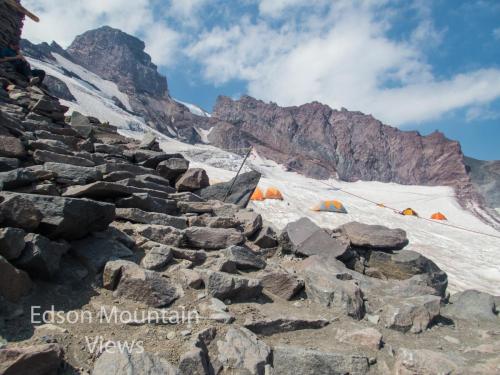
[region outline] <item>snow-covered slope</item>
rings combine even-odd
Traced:
[[[407,231],[410,241],[408,248],[419,252],[433,260],[448,273],[451,291],[473,288],[500,295],[500,239],[458,230],[410,217],[404,217],[391,211],[348,195],[331,186],[339,187],[348,191],[399,209],[412,207],[424,218],[437,211],[445,213],[452,224],[499,236],[500,233],[483,223],[472,214],[462,209],[456,201],[452,189],[444,187],[407,186],[389,183],[367,182],[350,183],[335,181],[326,182],[307,178],[296,173],[286,171],[275,163],[252,154],[245,169],[254,168],[262,173],[261,187],[277,186],[284,195],[285,201],[252,202],[251,206],[279,229],[288,223],[305,215],[322,226],[332,228],[353,220],[371,224],[379,224],[394,228],[398,227]],[[29,59],[32,65],[63,81],[68,87],[77,102],[62,102],[73,110],[96,117],[119,127],[124,135],[141,138],[144,131],[155,132],[162,140],[162,147],[169,152],[182,151],[192,162],[192,166],[206,168],[212,183],[232,179],[243,158],[236,154],[218,149],[209,145],[188,145],[160,134],[148,126],[142,118],[131,113],[127,98],[113,82],[103,80],[94,74],[58,55],[54,55],[56,63]],[[309,210],[322,199],[339,199],[347,207],[348,214],[319,213]],[[122,109],[114,103],[113,97],[118,98],[126,108]],[[199,110],[183,102],[192,111]],[[205,138],[209,131],[204,131]]]
[[[191,113],[192,113],[199,116],[206,117],[211,117],[211,114],[204,110],[200,107],[193,104],[182,101],[179,100],[174,98],[175,101],[187,107]]]

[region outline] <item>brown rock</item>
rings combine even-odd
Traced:
[[[30,291],[32,284],[30,279],[27,273],[14,267],[4,258],[0,256],[0,294],[10,301],[16,302]]]
[[[19,348],[0,349],[0,374],[5,375],[43,375],[56,374],[62,360],[63,354],[62,348],[57,344],[48,344]]]
[[[197,168],[193,168],[188,170],[176,181],[176,188],[178,192],[183,192],[187,191],[192,192],[209,186],[209,178],[204,169]]]

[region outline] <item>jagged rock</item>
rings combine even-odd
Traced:
[[[184,213],[195,213],[200,214],[209,213],[209,214],[213,213],[214,209],[213,203],[211,202],[188,201],[179,201],[178,204],[179,209]]]
[[[190,202],[204,202],[205,200],[197,195],[193,193],[189,192],[184,192],[180,193],[174,193],[170,194],[170,198],[177,200],[175,201]]]
[[[132,164],[122,163],[108,163],[96,166],[103,175],[107,175],[116,172],[127,172],[133,174],[134,176],[147,175],[155,175],[156,173],[154,169],[147,168],[140,166]]]
[[[237,268],[236,263],[232,261],[225,258],[219,258],[212,269],[218,272],[223,272],[232,274],[236,274],[237,272]]]
[[[396,351],[396,361],[394,365],[394,374],[401,375],[410,375],[414,374],[431,375],[452,374],[459,370],[464,361],[456,356],[451,357],[443,353],[440,353],[425,349],[416,350],[401,348]]]
[[[189,269],[181,269],[180,272],[184,284],[189,287],[195,289],[200,289],[203,283],[203,279],[201,275],[195,270]]]
[[[266,262],[254,253],[249,249],[245,247],[239,246],[232,246],[223,251],[225,256],[229,261],[234,262],[237,268],[242,270],[249,269],[262,269],[266,267]]]
[[[103,177],[100,171],[99,171],[94,167],[84,167],[67,164],[55,163],[49,162],[44,164],[44,168],[49,171],[53,172],[57,175],[56,180],[59,184],[70,185],[76,184],[83,185],[102,180]]]
[[[350,258],[351,256],[350,248],[349,244],[333,237],[323,229],[321,229],[314,232],[297,246],[294,252],[299,255],[306,256],[318,255],[342,259]]]
[[[160,176],[169,180],[170,181],[176,181],[176,179],[187,171],[189,167],[189,161],[185,159],[181,158],[171,158],[161,162],[157,165],[156,169]]]
[[[184,230],[184,235],[185,243],[190,247],[209,250],[216,250],[226,248],[230,246],[242,244],[245,240],[244,236],[238,231],[234,229],[195,227],[190,227]]]
[[[122,155],[123,153],[123,148],[117,145],[111,145],[98,143],[94,143],[94,149],[96,153],[102,153],[112,155]]]
[[[30,169],[19,168],[14,170],[6,172],[0,172],[0,189],[6,190],[10,190],[25,186],[30,185],[38,181],[37,177]]]
[[[196,264],[203,264],[207,258],[207,253],[203,250],[192,250],[186,249],[172,248],[172,251],[174,255],[174,258],[187,260]]]
[[[148,168],[156,169],[159,163],[172,158],[183,158],[182,154],[167,154],[163,152],[152,151],[150,150],[135,150],[133,153],[134,160],[141,165]]]
[[[359,329],[361,330],[349,331],[340,330],[337,332],[336,339],[340,342],[350,344],[356,347],[361,346],[365,347],[371,350],[379,350],[382,344],[382,335],[376,328],[372,328]]]
[[[12,158],[0,157],[0,172],[9,171],[20,167],[20,160],[15,158]]]
[[[150,174],[144,174],[137,176],[133,179],[136,181],[141,182],[145,184],[150,183],[163,186],[164,191],[168,192],[174,190],[174,195],[175,193],[175,189],[171,188],[170,185],[170,181],[162,177],[156,175]]]
[[[178,192],[183,192],[187,191],[192,192],[209,186],[209,178],[204,169],[196,168],[189,169],[177,180],[175,185]]]
[[[30,194],[46,195],[53,196],[58,196],[60,195],[59,190],[55,184],[50,183],[46,183],[44,184],[39,184],[27,186],[20,188],[15,189],[14,191],[16,192]]]
[[[308,218],[302,218],[294,222],[288,223],[283,230],[280,236],[280,242],[284,252],[287,253],[294,253],[298,247],[314,233],[322,229],[314,223]]]
[[[286,346],[278,346],[273,349],[273,359],[274,369],[277,374],[284,375],[289,375],[298,374],[305,375],[328,374],[336,374],[363,375],[368,373],[369,369],[369,363],[368,358],[364,356],[323,352]]]
[[[449,300],[450,304],[446,305],[443,311],[443,314],[450,317],[470,321],[488,321],[497,322],[499,318],[494,311],[500,310],[500,306],[496,306],[496,302],[493,296],[489,294],[475,290],[467,290],[452,295]]]
[[[63,349],[57,344],[45,344],[41,345],[31,346],[20,348],[16,348],[0,349],[0,373],[6,375],[10,374],[15,375],[19,374],[40,375],[56,374],[62,362],[63,356]]]
[[[137,178],[128,178],[123,180],[117,181],[117,183],[125,186],[138,188],[143,189],[155,190],[159,193],[175,193],[176,191],[175,189],[169,186],[165,186],[162,180],[162,185],[155,182],[148,181],[143,177],[147,176],[140,176]],[[156,178],[161,179],[161,176]],[[151,177],[156,177],[155,175]],[[165,196],[165,198],[167,197],[169,196]]]
[[[304,281],[286,272],[271,271],[273,272],[265,274],[261,279],[262,284],[265,289],[269,291],[273,294],[284,299],[289,300],[293,298],[296,294],[304,288]]]
[[[401,229],[390,229],[386,227],[378,225],[369,225],[356,222],[351,222],[341,226],[339,230],[348,237],[352,245],[356,247],[383,250],[399,250],[405,247],[409,242],[405,231]]]
[[[263,226],[254,239],[253,237],[253,242],[258,246],[265,249],[270,248],[276,247],[278,244],[275,231],[269,226]]]
[[[104,267],[103,272],[102,281],[103,279],[103,288],[110,290],[115,290],[117,286],[121,276],[122,270],[127,267],[137,267],[137,264],[127,260],[123,260],[112,260],[107,262]]]
[[[40,150],[36,150],[33,155],[34,160],[38,163],[42,164],[46,162],[52,162],[66,164],[70,164],[85,167],[94,167],[95,163],[87,159],[81,157],[65,155],[47,151]]]
[[[157,225],[142,225],[137,227],[137,232],[144,237],[152,241],[165,245],[176,246],[180,246],[183,236],[182,232],[174,227]]]
[[[206,302],[199,305],[199,309],[203,316],[211,320],[222,323],[227,324],[232,323],[235,319],[233,315],[229,313],[226,305],[220,300],[216,298],[210,298],[210,300]]]
[[[59,154],[67,155],[71,155],[71,149],[67,145],[62,142],[56,140],[44,139],[39,139],[37,140],[30,140],[28,143],[28,147],[32,150],[41,150],[48,151]]]
[[[261,174],[255,171],[252,171],[239,175],[231,190],[230,194],[226,197],[228,191],[233,182],[234,178],[228,182],[212,185],[202,189],[195,191],[196,194],[205,199],[210,200],[216,200],[223,201],[226,196],[225,202],[234,204],[240,207],[246,207],[250,199],[251,195],[256,188],[260,179]]]
[[[143,259],[142,258],[141,265],[142,267],[149,270],[158,271],[165,267],[168,263],[172,260],[173,256],[171,249],[167,246],[163,245],[160,245],[153,247],[148,251]]]
[[[224,341],[217,341],[218,355],[218,359],[226,371],[231,372],[238,372],[260,375],[264,375],[266,364],[269,364],[271,356],[271,350],[267,344],[260,340],[250,331],[244,328],[231,328],[227,332]]]
[[[244,230],[244,235],[248,238],[252,237],[255,233],[261,229],[263,224],[262,216],[261,215],[251,211],[239,210],[235,216],[236,219],[241,222]]]
[[[92,235],[96,238],[112,240],[120,242],[128,248],[133,249],[136,244],[135,240],[123,231],[113,226],[113,222],[106,230],[98,232],[93,232]]]
[[[26,154],[25,148],[20,139],[14,137],[4,136],[0,136],[0,156],[4,157],[15,158],[23,158]]]
[[[35,278],[50,279],[54,277],[59,268],[61,257],[69,250],[69,243],[58,241],[60,242],[51,241],[45,237],[37,234],[28,234],[25,238],[26,245],[22,253],[21,257],[15,260],[14,264],[19,268],[28,272],[31,276]]]
[[[189,226],[205,227],[214,228],[237,228],[240,223],[236,219],[228,217],[212,217],[204,215],[196,216],[189,218]]]
[[[174,200],[170,200],[159,198],[154,197],[146,193],[134,193],[132,196],[120,199],[116,201],[116,206],[120,208],[136,208],[145,211],[160,213],[165,214],[177,214],[177,202]]]
[[[81,240],[72,242],[72,252],[88,269],[94,272],[100,272],[109,260],[130,257],[134,254],[129,248],[122,243],[112,238],[100,238],[94,235],[93,235]]]
[[[81,186],[73,186],[68,188],[62,196],[77,198],[90,198],[95,199],[116,198],[131,195],[131,191],[125,186],[119,184],[101,181],[99,181],[87,185]]]
[[[71,127],[76,131],[83,137],[88,138],[93,135],[93,128],[89,118],[74,110],[71,115],[70,122]]]
[[[24,238],[25,234],[26,234],[24,230],[16,228],[0,228],[0,256],[2,256],[6,259],[10,261],[18,258],[21,254],[25,246],[25,242]]]
[[[170,216],[170,215],[152,212],[148,212],[135,208],[118,208],[116,211],[116,219],[122,219],[137,223],[157,225],[170,226],[179,229],[185,229],[187,226],[187,222],[186,218],[182,217]]]
[[[105,351],[96,361],[92,373],[94,375],[122,375],[126,374],[135,375],[177,375],[177,369],[165,359],[156,354],[145,352],[123,350],[113,349],[115,350]]]
[[[329,324],[329,321],[324,319],[302,319],[290,317],[291,318],[285,318],[265,319],[255,320],[251,318],[246,320],[244,324],[244,327],[257,334],[266,336],[278,333],[309,329],[319,329],[324,327]]]
[[[117,171],[109,173],[104,176],[103,175],[103,180],[107,182],[117,182],[125,179],[134,178],[135,174],[131,172],[127,171]],[[102,174],[101,169],[97,171]]]
[[[440,309],[441,297],[430,295],[421,296],[406,298],[386,304],[381,315],[381,322],[385,327],[405,332],[409,331],[413,333],[419,333],[427,329],[433,320],[440,315]]]
[[[4,257],[0,256],[0,295],[4,297],[9,301],[16,302],[22,297],[28,294],[32,285],[30,278],[27,273],[16,268],[5,259]],[[0,361],[0,368],[2,366]]]
[[[34,206],[41,215],[39,231],[50,238],[56,238],[58,237],[70,240],[82,238],[90,232],[104,230],[113,221],[115,214],[115,207],[111,204],[83,199],[78,199],[27,194],[3,193],[0,196],[7,198],[14,198],[23,202],[27,201],[32,204],[30,210],[32,212]],[[30,216],[39,218],[40,216],[33,213]],[[35,224],[37,220],[33,219],[31,223]],[[0,206],[2,207],[6,202],[5,200]],[[34,229],[32,224],[29,229]],[[28,218],[24,214],[23,218]]]
[[[169,305],[178,298],[179,298],[182,292],[182,288],[163,276],[157,272],[147,270],[137,267],[122,267],[121,274],[114,295],[118,297],[124,297],[135,301],[140,302],[152,307],[164,307]]]
[[[259,280],[233,275],[221,272],[216,272],[205,270],[203,270],[202,275],[207,292],[211,296],[222,300],[235,298],[244,300],[260,296],[262,291],[262,285]]]
[[[179,375],[209,375],[210,373],[208,361],[207,356],[201,348],[194,347],[182,355],[179,361]]]
[[[67,136],[53,133],[53,129],[49,129],[52,131],[38,130],[34,132],[36,136],[37,139],[43,139],[56,140],[61,142],[68,146],[69,148],[74,149],[79,141],[81,140],[73,136]]]
[[[38,208],[28,199],[27,199],[22,195],[4,195],[0,197],[0,219],[4,226],[10,226],[25,229],[29,231],[37,229],[42,219],[42,214]]]
[[[157,142],[156,136],[153,133],[147,132],[143,135],[141,142],[138,147],[141,149],[144,149],[149,150],[153,148]]]

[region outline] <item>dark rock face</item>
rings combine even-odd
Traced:
[[[437,185],[451,186],[456,188],[460,196],[472,195],[470,180],[464,162],[464,158],[458,142],[447,140],[442,133],[434,133],[428,136],[422,136],[417,132],[405,132],[383,124],[371,116],[358,112],[332,110],[329,106],[315,102],[296,107],[280,107],[275,104],[268,104],[245,95],[240,100],[234,101],[226,97],[219,97],[213,112],[213,117],[221,120],[209,135],[210,142],[218,146],[228,149],[254,146],[260,154],[316,178],[335,176],[345,181],[365,180],[370,181],[393,182],[404,184]]]
[[[48,87],[51,93],[59,98],[69,101],[77,102],[76,100],[65,83],[59,79],[55,77],[51,76],[47,76],[44,80],[44,84]]]
[[[483,161],[467,157],[466,156],[465,162],[469,170],[469,174],[474,185],[484,197],[486,202],[489,207],[499,209],[500,211],[500,161]]]

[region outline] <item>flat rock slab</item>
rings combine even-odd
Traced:
[[[433,351],[424,349],[418,350],[414,350],[403,348],[399,348],[396,353],[396,361],[394,365],[394,374],[427,374],[431,375],[446,374],[453,374],[461,368],[464,362],[462,358],[455,356],[449,356],[444,353],[433,352]]]
[[[70,185],[76,184],[83,185],[91,183],[97,181],[102,180],[103,177],[101,172],[94,167],[85,167],[66,164],[58,163],[48,162],[44,164],[44,169],[52,172],[56,174],[56,181],[61,184]]]
[[[159,245],[153,247],[149,250],[141,261],[141,266],[146,269],[156,271],[163,269],[172,259],[173,255],[171,248],[167,246],[163,245]]]
[[[366,328],[362,329],[353,331],[346,331],[340,330],[337,332],[336,339],[341,342],[349,344],[355,347],[362,346],[371,350],[375,351],[380,349],[382,342],[382,335],[377,329],[373,328]]]
[[[184,238],[186,246],[199,249],[214,250],[223,249],[233,245],[239,245],[245,242],[245,238],[242,233],[235,229],[229,228],[216,228],[194,227],[189,227],[184,232]]]
[[[243,277],[225,273],[223,272],[217,272],[205,270],[201,272],[208,295],[222,300],[231,299],[245,300],[255,298],[260,296],[262,292],[262,286],[260,280]]]
[[[314,350],[306,350],[299,348],[284,346],[278,346],[273,349],[273,362],[275,373],[282,375],[315,375],[319,374],[338,375],[342,375],[346,374],[353,375],[363,375],[368,373],[369,369],[369,362],[367,357],[363,356],[336,353],[322,352]]]
[[[179,229],[183,229],[187,228],[187,221],[185,217],[178,217],[165,214],[144,211],[137,208],[118,208],[116,211],[116,218],[126,220],[137,223],[157,225],[170,226]]]
[[[325,230],[321,229],[316,231],[307,238],[296,247],[295,253],[302,256],[307,256],[318,255],[336,258],[342,258],[348,256],[350,248],[349,244],[343,242],[330,236]]]
[[[178,192],[192,192],[209,186],[209,179],[207,174],[205,170],[200,168],[190,168],[177,180],[175,185]]]
[[[114,352],[104,352],[96,361],[92,373],[94,375],[122,375],[126,374],[135,375],[177,375],[177,369],[164,358],[156,354],[145,352],[132,352],[115,350]]]
[[[85,167],[94,167],[95,163],[85,158],[60,154],[48,151],[36,150],[33,155],[34,160],[38,163],[42,164],[46,162],[52,162],[59,163],[68,164]]]
[[[0,172],[0,187],[4,190],[10,190],[33,184],[39,180],[36,174],[31,171],[31,170],[23,168],[19,168],[6,172]]]
[[[297,293],[304,289],[304,281],[299,279],[293,275],[286,272],[274,271],[265,274],[261,279],[262,284],[264,289],[281,298],[288,300],[292,299]]]
[[[289,248],[285,249],[288,252],[295,252],[296,248],[314,233],[320,229],[322,229],[308,218],[302,218],[298,220],[287,224],[282,233],[282,237],[290,244],[288,244]]]
[[[405,247],[409,242],[405,231],[401,229],[390,229],[386,227],[378,225],[369,225],[356,222],[351,222],[339,227],[340,231],[348,237],[352,245],[356,247],[384,250],[399,250]]]
[[[71,242],[73,254],[90,270],[94,272],[100,272],[104,267],[107,262],[113,259],[117,259],[130,257],[134,254],[130,249],[120,242],[111,238],[101,238],[93,236],[90,236],[86,238],[78,241]]]
[[[118,199],[116,202],[116,207],[123,208],[136,208],[145,211],[149,212],[153,212],[165,214],[176,214],[178,210],[177,207],[177,202],[173,200],[158,198],[146,193],[134,193],[132,196],[124,198]]]
[[[250,269],[261,269],[265,268],[266,264],[265,260],[261,258],[249,249],[245,247],[239,246],[232,246],[224,250],[224,254],[227,259],[235,263],[236,267],[241,270]]]
[[[483,321],[500,322],[500,317],[495,312],[496,310],[500,310],[500,305],[496,307],[496,302],[495,297],[487,293],[474,290],[467,290],[452,295],[450,298],[449,303],[443,310],[443,314],[450,317],[470,321]]]
[[[81,186],[73,186],[68,188],[63,195],[64,197],[83,198],[101,199],[110,198],[117,198],[126,196],[130,196],[132,194],[131,190],[127,187],[123,185],[115,183],[109,182],[99,181],[87,185]]]
[[[136,229],[137,229],[137,233],[150,240],[164,245],[177,246],[181,244],[183,237],[183,232],[175,228],[170,226],[152,225],[138,225]]]
[[[290,317],[290,318],[263,319],[259,320],[247,319],[244,324],[244,327],[257,334],[264,335],[272,335],[278,333],[288,332],[307,329],[319,329],[328,325],[330,321],[323,319],[302,319]]]

